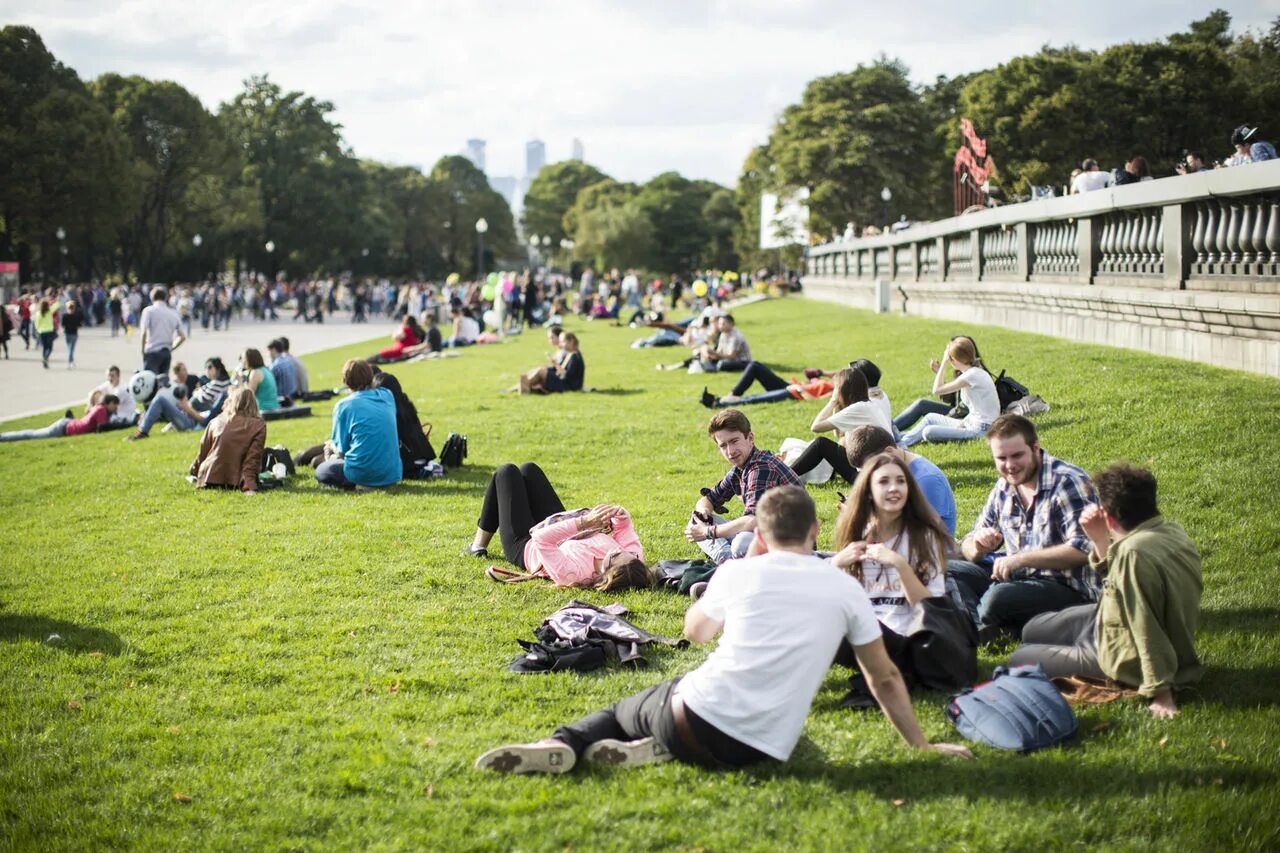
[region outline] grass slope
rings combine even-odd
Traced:
[[[191,434],[158,434],[140,446],[124,443],[124,433],[0,446],[0,845],[7,848],[740,849],[1066,848],[1275,849],[1278,809],[1280,516],[1276,507],[1280,384],[1273,380],[1165,358],[962,324],[883,316],[794,299],[743,307],[737,314],[757,353],[785,373],[870,355],[885,371],[884,386],[899,409],[929,386],[926,360],[961,330],[975,334],[994,367],[1005,367],[1054,406],[1039,422],[1048,451],[1090,469],[1122,457],[1152,466],[1160,478],[1163,509],[1199,542],[1206,565],[1202,649],[1209,673],[1176,721],[1156,724],[1138,703],[1084,710],[1078,744],[1025,757],[978,747],[978,760],[961,764],[905,749],[883,717],[836,710],[845,673],[833,669],[789,765],[718,775],[672,764],[633,773],[594,768],[558,779],[504,778],[471,771],[474,755],[498,742],[539,737],[554,725],[698,665],[707,649],[653,652],[649,670],[523,678],[504,671],[515,643],[574,593],[537,585],[497,587],[459,550],[469,540],[489,470],[502,461],[539,460],[570,505],[616,500],[631,508],[651,558],[694,556],[680,531],[697,490],[724,473],[695,399],[704,382],[724,394],[733,378],[653,371],[677,350],[630,351],[631,330],[578,322],[594,394],[519,399],[495,393],[546,349],[540,332],[452,360],[393,368],[441,441],[450,429],[470,434],[471,459],[458,475],[357,496],[322,490],[309,479],[255,498],[192,490],[182,478],[197,446]],[[966,530],[995,478],[982,442],[924,449],[951,477]],[[749,409],[761,445],[804,434],[816,404],[785,403]],[[687,599],[647,592],[622,595],[640,625],[677,635]],[[314,418],[271,425],[269,440],[297,450],[327,436],[329,404]],[[336,385],[342,360],[374,349],[366,344],[307,357],[315,386]],[[930,738],[957,739],[941,714],[942,696],[925,695],[915,708]],[[813,487],[830,545],[836,486]]]

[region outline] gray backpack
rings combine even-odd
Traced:
[[[1076,735],[1078,723],[1068,703],[1049,680],[1039,664],[1014,667],[996,667],[992,680],[953,696],[947,701],[946,714],[959,733],[967,739],[1002,749],[1029,752],[1062,743]]]

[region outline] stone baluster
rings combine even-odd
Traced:
[[[1195,203],[1196,216],[1192,234],[1192,245],[1195,252],[1194,270],[1200,273],[1205,262],[1205,242],[1206,206],[1202,203]]]
[[[1217,248],[1217,240],[1220,222],[1220,211],[1218,206],[1213,200],[1205,202],[1206,216],[1205,238],[1206,264],[1205,273],[1216,272],[1215,266],[1220,262],[1221,258]]]
[[[1227,272],[1225,265],[1229,262],[1230,256],[1228,245],[1228,211],[1226,202],[1219,200],[1217,204],[1218,210],[1218,219],[1215,240],[1218,258],[1218,267],[1213,271],[1220,274]]]
[[[1105,215],[1102,233],[1100,239],[1100,246],[1101,258],[1099,266],[1099,272],[1114,272],[1114,256],[1116,243],[1117,221],[1114,213]]]
[[[1057,267],[1060,272],[1068,272],[1067,248],[1068,226],[1064,223],[1060,223],[1056,230],[1055,239],[1055,262]]]
[[[1262,268],[1267,260],[1267,249],[1265,239],[1266,229],[1267,207],[1264,201],[1258,201],[1255,205],[1253,220],[1254,224],[1250,242],[1254,255],[1255,270],[1258,274],[1262,274]]]
[[[1240,206],[1236,201],[1229,202],[1229,213],[1226,231],[1226,251],[1229,256],[1225,259],[1232,265],[1238,264],[1241,260],[1240,243]],[[1235,270],[1228,270],[1229,273]]]
[[[1269,263],[1273,265],[1280,264],[1280,203],[1271,203],[1265,239],[1266,246],[1269,251]],[[1276,272],[1273,268],[1272,275]]]
[[[1253,219],[1253,205],[1246,201],[1242,201],[1237,205],[1241,208],[1239,227],[1240,259],[1242,264],[1252,264],[1254,257],[1252,245]]]
[[[1138,268],[1139,255],[1138,248],[1142,222],[1136,213],[1128,212],[1126,216],[1126,221],[1123,262],[1123,271],[1130,273],[1136,272]]]
[[[1153,260],[1154,268],[1153,273],[1163,273],[1165,268],[1164,233],[1166,225],[1162,208],[1155,208],[1153,212],[1153,226],[1152,233],[1149,243]]]

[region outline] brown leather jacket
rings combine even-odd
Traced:
[[[197,478],[197,486],[223,486],[239,488],[243,491],[256,491],[266,436],[266,423],[260,418],[218,416],[208,427],[203,434],[198,455],[189,472]]]

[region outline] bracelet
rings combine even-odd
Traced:
[[[709,532],[708,540],[714,540],[718,538],[717,533],[717,526],[713,525],[709,526]]]

